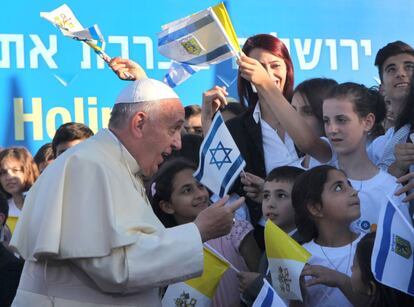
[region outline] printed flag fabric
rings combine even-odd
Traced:
[[[213,296],[220,281],[222,276],[227,270],[229,268],[229,264],[219,258],[206,248],[204,248],[204,268],[203,273],[200,277],[188,280],[187,281],[169,285],[165,294],[162,300],[162,307],[189,306],[194,306],[201,307],[206,306],[211,306]]]
[[[173,61],[172,62],[168,72],[167,73],[164,78],[163,82],[170,86],[172,88],[173,88],[182,83],[198,71],[200,70],[200,68],[196,66],[190,65],[184,63],[180,63]]]
[[[88,28],[84,28],[76,17],[71,9],[65,3],[56,9],[50,12],[41,12],[40,15],[43,18],[47,20],[59,28],[63,34],[63,35],[86,43],[98,54],[102,53],[105,47],[105,42],[103,37],[99,29],[98,25],[94,25]]]
[[[226,125],[220,112],[216,112],[209,130],[202,143],[200,149],[200,156],[198,169],[196,171],[193,176],[200,182],[209,188],[214,193],[222,197],[227,194],[228,191],[233,183],[245,166],[246,164]]]
[[[397,289],[410,295],[414,296],[414,259],[413,255],[414,241],[414,230],[410,222],[406,219],[398,208],[389,196],[389,202],[381,209],[371,261],[371,268],[375,278],[379,282],[390,287]]]
[[[276,292],[268,282],[266,279],[263,279],[264,283],[257,297],[252,306],[253,307],[286,307],[286,305],[284,301],[280,298]]]
[[[293,300],[302,300],[299,281],[302,270],[311,255],[311,254],[276,225],[268,219],[265,226],[265,238],[266,254],[268,259],[272,280],[273,287],[282,299]]]
[[[232,57],[238,54],[241,50],[234,30],[224,4],[220,3],[218,6],[211,7],[199,12],[168,24],[162,27],[162,32],[158,33],[158,49],[161,54],[168,58],[184,64],[195,65],[200,65],[215,64]]]

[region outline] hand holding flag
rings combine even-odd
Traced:
[[[311,255],[311,254],[276,225],[268,219],[265,226],[265,239],[266,253],[268,260],[272,279],[272,283],[276,291],[282,298],[292,300],[302,300],[302,297],[300,287],[300,278],[302,270]]]

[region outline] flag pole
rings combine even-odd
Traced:
[[[223,261],[230,265],[230,269],[231,267],[236,273],[240,273],[240,270],[239,270],[230,262],[222,255],[215,249],[210,245],[208,243],[204,243],[204,246],[219,258]]]

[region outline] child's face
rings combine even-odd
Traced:
[[[262,206],[263,215],[277,225],[286,232],[289,232],[296,228],[294,218],[294,210],[292,206],[291,194],[293,186],[293,183],[285,181],[265,181],[264,188]]]
[[[193,177],[194,170],[190,169],[184,169],[175,175],[172,186],[172,192],[170,200],[171,212],[178,224],[181,224],[191,222],[195,219],[200,212],[209,206],[209,194],[206,188]]]
[[[326,136],[327,136],[335,152],[339,154],[346,154],[354,152],[362,146],[365,146],[366,135],[372,127],[371,123],[364,118],[360,118],[353,108],[354,107],[353,103],[346,98],[336,99],[338,98],[324,99],[323,108],[323,117]]]
[[[358,194],[352,187],[344,173],[338,170],[332,170],[328,172],[328,177],[323,189],[322,196],[322,211],[324,219],[328,219],[333,222],[346,223],[344,224],[350,223],[360,217],[360,203]]]
[[[353,264],[351,268],[352,274],[350,280],[351,278],[351,284],[353,292],[356,293],[367,295],[369,294],[369,287],[363,283],[361,276],[361,272],[356,253],[353,260]]]
[[[21,163],[16,159],[12,157],[7,157],[1,162],[0,167],[0,183],[5,191],[10,194],[14,195],[20,193],[24,190],[24,184],[25,180],[24,173]]]
[[[314,132],[317,136],[322,136],[323,134],[323,130],[320,123],[318,119],[313,112],[311,107],[306,98],[305,96],[300,93],[298,92],[293,95],[291,105],[294,107],[301,117]]]
[[[408,94],[410,87],[410,82],[413,74],[414,68],[414,56],[406,53],[402,53],[394,56],[391,56],[385,60],[382,69],[383,76],[382,80],[381,87],[387,97],[394,103],[398,103],[405,100]]]

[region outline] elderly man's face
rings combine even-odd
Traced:
[[[152,176],[158,169],[159,165],[163,162],[165,157],[171,154],[172,150],[179,150],[181,147],[181,131],[184,121],[184,109],[179,99],[164,99],[160,104],[156,110],[152,112],[151,118],[144,127],[144,141],[146,152],[144,156],[139,163],[145,176]]]

